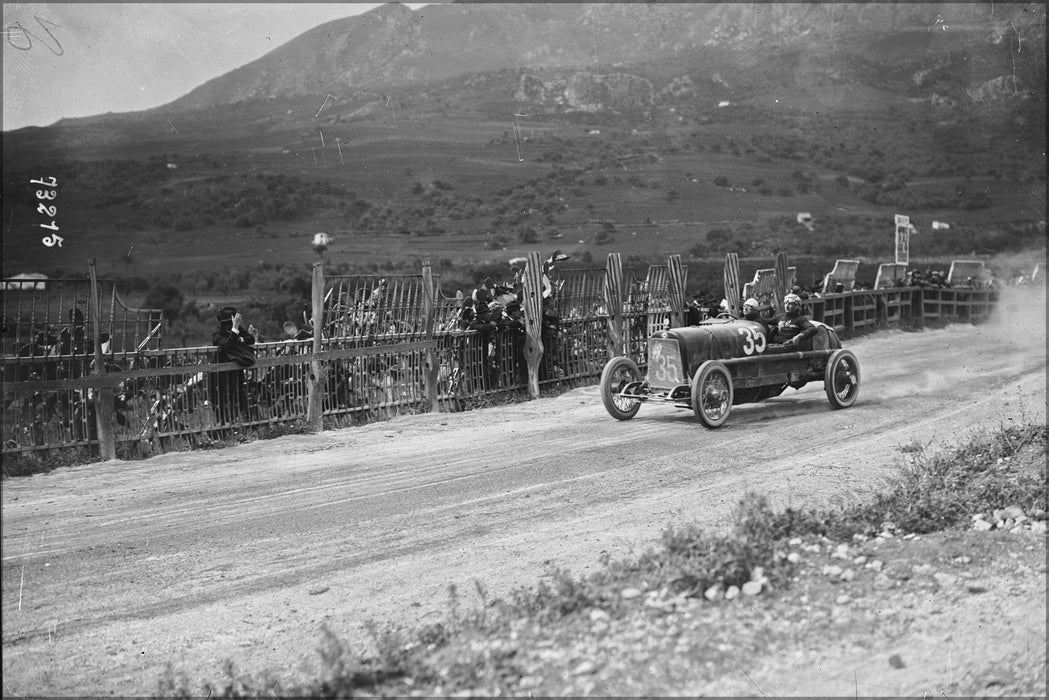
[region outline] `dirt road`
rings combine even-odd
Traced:
[[[271,671],[286,680],[315,666],[322,624],[355,645],[365,645],[368,619],[409,624],[435,619],[448,608],[448,584],[457,584],[464,606],[476,600],[475,579],[493,596],[535,583],[547,564],[585,574],[605,551],[617,556],[649,547],[667,523],[693,521],[717,528],[746,489],[765,491],[778,506],[858,498],[897,467],[902,445],[949,442],[1011,420],[1046,420],[1045,292],[1033,303],[1008,297],[996,323],[908,333],[886,332],[847,343],[862,363],[863,383],[856,407],[832,412],[819,383],[761,404],[737,407],[723,429],[708,431],[689,412],[644,405],[636,419],[621,424],[604,413],[597,387],[579,389],[555,398],[460,414],[422,415],[311,436],[292,436],[221,450],[160,456],[146,461],[87,465],[3,482],[3,687],[5,695],[149,695],[168,662],[197,680],[219,680],[227,658],[242,672]]]

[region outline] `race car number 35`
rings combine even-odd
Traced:
[[[766,348],[766,339],[764,335],[751,328],[739,328],[738,332],[744,336],[743,347],[743,351],[745,355],[762,354]]]

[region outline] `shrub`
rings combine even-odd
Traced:
[[[166,319],[173,320],[180,318],[184,305],[184,295],[180,287],[172,283],[162,282],[152,286],[147,293],[143,303],[145,308],[162,309]]]

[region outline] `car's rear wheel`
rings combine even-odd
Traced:
[[[860,386],[860,371],[858,362],[855,356],[851,351],[844,349],[838,349],[833,353],[828,361],[825,371],[824,385],[826,394],[833,408],[838,409],[845,408],[853,405],[857,398]]]
[[[724,424],[731,410],[734,390],[731,376],[727,367],[720,362],[706,361],[699,367],[692,382],[691,395],[692,406],[696,415],[707,428],[717,428]]]
[[[610,415],[618,420],[624,421],[633,418],[637,413],[642,402],[638,399],[626,398],[621,395],[624,388],[630,384],[635,384],[641,380],[641,373],[635,362],[628,357],[615,357],[606,364],[603,370],[601,380],[601,390],[603,404]]]

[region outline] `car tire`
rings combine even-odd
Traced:
[[[694,412],[701,422],[708,428],[717,428],[724,424],[728,417],[733,403],[734,391],[731,375],[728,369],[723,363],[715,361],[706,361],[697,370],[692,383],[691,392],[691,401]]]
[[[860,368],[856,357],[851,351],[844,349],[838,349],[830,356],[825,370],[824,385],[826,395],[834,409],[840,409],[852,406],[856,401],[860,387]]]
[[[601,391],[603,404],[610,415],[618,420],[623,421],[633,418],[637,413],[640,407],[641,401],[636,399],[626,399],[618,396],[622,389],[628,383],[641,381],[641,373],[636,363],[629,358],[620,356],[612,359],[604,367],[601,378]]]

